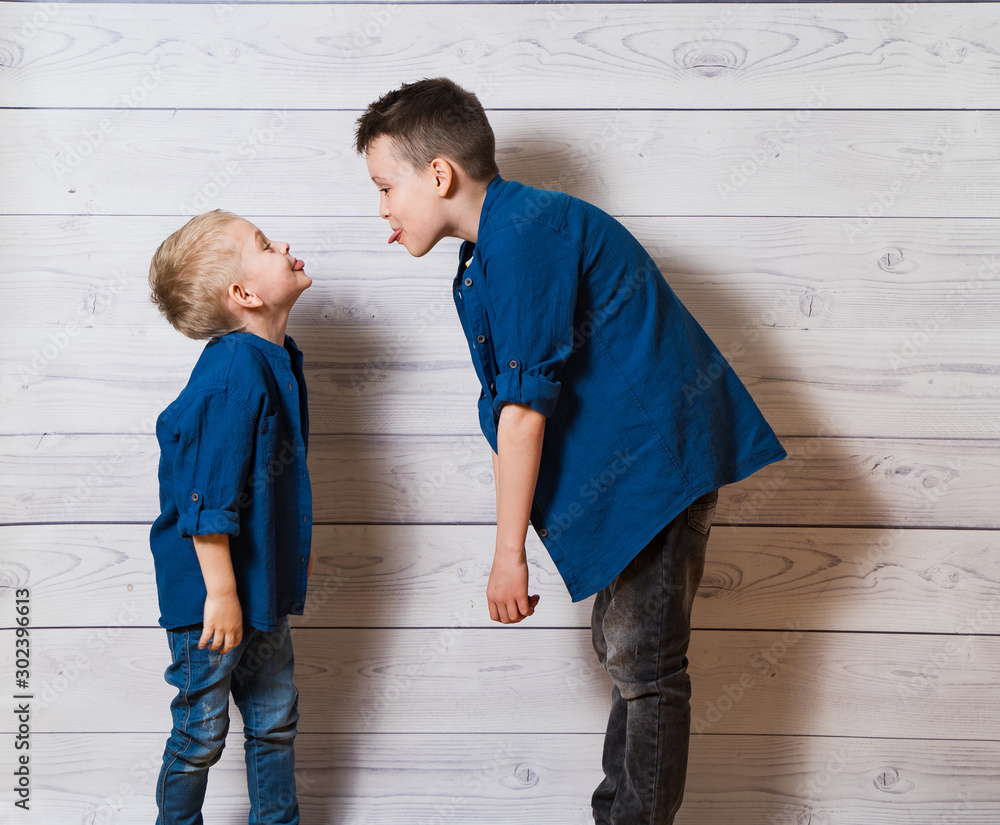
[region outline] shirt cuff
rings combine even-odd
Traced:
[[[512,368],[502,372],[495,381],[496,394],[493,400],[493,411],[498,415],[506,403],[517,403],[526,405],[547,417],[551,415],[555,410],[561,386],[558,381],[552,381],[543,376],[524,373],[518,368]]]
[[[222,534],[237,536],[240,529],[239,514],[233,510],[223,509],[203,510],[202,506],[204,498],[202,494],[192,493],[187,500],[188,506],[178,514],[178,530],[182,538],[188,538],[199,535]]]

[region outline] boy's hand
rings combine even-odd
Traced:
[[[230,551],[229,536],[225,534],[194,535],[193,541],[205,583],[207,595],[203,613],[203,630],[198,647],[203,650],[211,639],[210,651],[221,650],[222,655],[228,653],[242,641],[242,611],[238,596]]]
[[[487,596],[491,620],[506,623],[516,623],[533,614],[540,597],[528,595],[528,569],[523,545],[519,553],[504,552],[498,548],[495,555],[487,586]]]
[[[210,650],[227,654],[242,642],[242,611],[238,596],[234,593],[218,596],[208,595],[204,607],[203,631],[198,646],[202,650],[208,645]]]

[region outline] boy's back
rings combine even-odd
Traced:
[[[479,404],[481,428],[495,451],[500,410],[507,403],[523,403],[548,416],[531,520],[576,601],[606,586],[666,523],[699,496],[744,477],[786,454],[746,390],[713,343],[674,294],[643,247],[619,222],[593,205],[562,193],[540,190],[497,177],[488,185],[476,244],[464,243],[453,291],[483,391]]]

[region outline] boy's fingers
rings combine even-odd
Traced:
[[[488,601],[490,617],[492,621],[499,622],[500,618],[498,608],[496,603],[492,601]]]
[[[204,649],[211,639],[213,634],[213,628],[209,625],[205,625],[198,644],[198,649]]]

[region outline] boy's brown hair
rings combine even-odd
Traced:
[[[440,77],[402,85],[400,89],[389,92],[370,105],[357,121],[356,151],[363,156],[378,137],[390,137],[396,155],[418,169],[424,169],[436,156],[457,162],[474,181],[487,182],[499,173],[495,158],[495,137],[484,110],[476,95],[465,90],[449,79]]]
[[[206,339],[243,329],[243,325],[226,309],[226,295],[230,284],[241,280],[242,272],[240,251],[234,238],[226,231],[226,227],[240,216],[217,209],[193,218],[163,241],[152,258],[149,273],[150,299],[174,328],[192,339]]]

